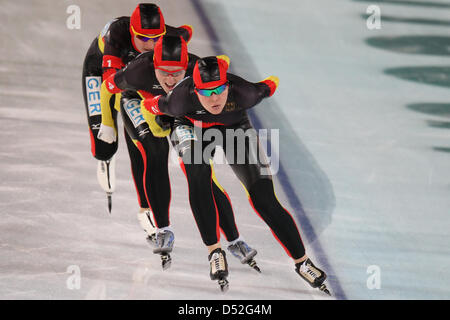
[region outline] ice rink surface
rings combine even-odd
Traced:
[[[255,127],[279,129],[277,195],[298,221],[309,256],[329,273],[329,288],[337,299],[450,299],[450,36],[450,1],[357,0],[247,1],[156,1],[162,10],[168,25],[190,24],[195,28],[190,50],[199,55],[226,54],[230,56],[232,71],[254,82],[273,74],[280,78],[280,86],[276,94],[250,112]],[[126,147],[122,135],[117,156],[117,189],[113,196],[113,213],[106,212],[106,197],[96,182],[96,160],[91,156],[88,130],[81,89],[81,67],[87,47],[108,21],[115,17],[131,14],[137,1],[55,1],[2,1],[0,16],[3,26],[0,32],[0,142],[0,299],[328,299],[324,295],[306,286],[294,271],[292,263],[261,219],[253,212],[239,183],[228,166],[220,165],[216,170],[218,178],[230,195],[241,235],[258,250],[257,261],[264,273],[258,274],[229,256],[230,289],[225,296],[209,278],[207,255],[189,207],[185,177],[175,162],[170,163],[172,189],[171,220],[176,236],[172,267],[162,272],[159,257],[153,254],[136,219],[138,208]],[[373,4],[381,7],[382,29],[369,30],[366,25],[368,7]],[[74,4],[81,8],[81,29],[69,30],[66,25],[67,7]],[[80,289],[72,287],[73,269],[81,273]],[[377,279],[380,288],[372,288]]]

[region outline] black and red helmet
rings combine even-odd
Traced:
[[[130,30],[131,34],[139,35],[144,36],[160,36],[165,34],[166,30],[164,18],[160,9],[156,4],[146,3],[140,3],[135,9],[132,14],[130,18]]]
[[[158,68],[160,66],[177,66],[181,68],[186,70],[188,65],[188,51],[186,41],[180,36],[171,36],[165,35],[160,38],[156,43],[154,48],[154,52],[153,59],[155,68]]]
[[[222,55],[220,56],[211,56],[202,58],[197,61],[194,67],[193,76],[194,84],[197,89],[202,89],[216,87],[223,85],[227,82],[227,72],[230,61],[227,55]]]

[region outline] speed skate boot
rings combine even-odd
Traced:
[[[115,159],[114,155],[111,159],[104,161],[99,160],[97,167],[97,179],[99,183],[102,188],[106,193],[108,202],[108,210],[111,214],[112,206],[112,195],[115,190],[116,179],[115,172]]]
[[[258,272],[261,273],[260,269],[257,265],[255,260],[253,259],[257,253],[257,251],[248,246],[247,243],[242,240],[238,240],[229,245],[227,249],[234,256],[238,259],[239,259],[242,264],[247,264]]]
[[[309,283],[312,288],[317,288],[327,294],[331,295],[328,289],[324,283],[327,277],[324,271],[321,270],[313,264],[309,258],[302,262],[295,265],[296,266],[295,270],[303,279]]]
[[[150,210],[146,210],[143,212],[139,212],[137,215],[138,220],[141,226],[146,233],[147,235],[146,241],[153,246],[156,246],[156,232],[155,223],[153,222],[152,213]]]
[[[174,243],[174,234],[171,230],[167,229],[159,229],[156,234],[156,247],[153,251],[153,253],[161,255],[162,266],[163,270],[168,269],[171,265],[172,258],[171,260],[170,252],[172,252]]]
[[[210,276],[211,280],[218,280],[218,283],[222,292],[226,292],[229,287],[229,283],[227,279],[228,273],[228,266],[225,252],[221,248],[217,248],[211,252],[208,258],[210,265]]]

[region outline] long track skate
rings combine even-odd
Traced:
[[[261,271],[256,262],[254,259],[257,253],[257,251],[246,244],[244,240],[240,240],[228,246],[228,251],[234,256],[238,259],[239,259],[242,264],[248,264],[248,265],[259,273],[261,273]]]
[[[169,253],[161,253],[160,258],[161,256],[161,261],[163,270],[166,270],[170,268],[171,267],[172,259]]]
[[[218,282],[220,289],[223,293],[226,293],[229,289],[229,281],[225,278],[221,278],[223,279],[219,279]]]
[[[98,161],[97,170],[97,179],[102,189],[106,192],[108,204],[108,211],[111,215],[112,207],[112,195],[115,189],[115,156],[110,159],[105,161]]]
[[[228,291],[229,287],[229,281],[227,280],[228,272],[228,266],[225,253],[222,249],[218,248],[211,252],[208,258],[210,265],[210,276],[211,280],[217,280],[221,291],[224,293]]]
[[[150,246],[154,248],[157,246],[156,239],[156,232],[157,230],[153,221],[151,209],[148,209],[143,212],[138,212],[137,216],[139,223],[145,232],[146,234],[146,239]]]
[[[310,286],[314,288],[318,288],[318,289],[326,294],[331,296],[331,294],[325,283],[324,283],[327,277],[326,273],[314,265],[309,258],[301,264],[296,264],[296,271]]]
[[[259,267],[254,259],[252,259],[247,262],[248,265],[259,273],[261,273],[261,271]]]
[[[156,254],[160,254],[162,266],[163,270],[166,270],[170,268],[172,261],[170,254],[172,252],[174,243],[174,236],[173,231],[167,230],[157,232],[156,237],[156,248],[152,252]]]

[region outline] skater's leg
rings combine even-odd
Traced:
[[[275,237],[286,251],[288,255],[298,262],[306,259],[305,250],[298,228],[294,220],[288,211],[281,206],[275,194],[271,175],[267,171],[267,167],[261,161],[261,154],[262,150],[257,136],[252,136],[250,133],[244,143],[227,143],[225,150],[228,162],[234,172],[245,188],[250,202],[256,212],[270,228]],[[251,128],[248,123],[243,125],[244,130]]]
[[[228,242],[236,241],[239,237],[238,229],[236,224],[233,210],[230,199],[226,191],[219,183],[215,175],[213,166],[211,165],[212,170],[212,174],[213,184],[212,183],[214,197],[216,205],[218,210],[219,216],[219,224],[221,230]]]
[[[91,151],[94,157],[99,160],[104,161],[111,159],[116,152],[118,147],[118,142],[116,141],[111,144],[105,142],[97,138],[97,135],[100,128],[101,120],[100,95],[100,89],[102,82],[102,71],[101,67],[102,63],[102,55],[97,46],[97,39],[95,39],[88,50],[83,64],[82,79],[83,97],[89,126],[89,130],[91,145]],[[117,118],[117,112],[114,108],[114,95],[110,102],[111,112],[115,121]]]
[[[166,138],[160,138],[154,137],[151,133],[143,138],[141,142],[138,143],[138,147],[144,157],[145,164],[144,183],[148,201],[154,215],[155,221],[158,228],[168,227],[170,225],[169,212],[171,197],[171,191],[168,167],[168,158],[169,146]]]
[[[280,204],[275,194],[271,175],[266,165],[260,162],[260,159],[266,160],[257,137],[256,137],[247,140],[240,150],[243,154],[245,159],[244,163],[240,163],[228,156],[227,150],[225,150],[228,162],[246,190],[249,200],[255,211],[264,221],[270,228],[274,236],[282,246],[286,252],[295,262],[295,269],[298,274],[314,288],[318,288],[325,293],[330,294],[324,282],[326,278],[325,272],[316,267],[306,255],[304,246],[298,228],[291,214],[284,208]],[[236,155],[238,150],[234,149],[230,154]],[[247,122],[243,129],[251,127]],[[230,144],[232,148],[236,148],[236,144]],[[257,158],[252,159],[256,154]]]
[[[132,139],[139,151],[143,169],[142,176],[142,184],[147,205],[152,211],[156,227],[161,228],[169,226],[169,209],[171,196],[170,183],[168,171],[168,158],[169,146],[166,138],[161,138],[155,137],[152,133],[143,117],[139,115],[140,109],[139,104],[140,100],[138,96],[128,93],[122,95],[121,111],[126,130]]]
[[[298,229],[296,224],[290,213],[286,209],[282,207],[275,195],[272,180],[270,179],[260,179],[248,188],[249,199],[254,209],[269,227],[274,235],[289,255],[293,258],[296,263],[307,259],[306,258],[305,249]]]
[[[151,223],[150,215],[152,214],[154,218],[154,225],[157,229],[154,236],[148,240],[157,246],[152,252],[160,255],[163,270],[168,269],[171,265],[171,258],[170,254],[174,244],[174,234],[170,227],[169,214],[169,210],[171,195],[170,183],[168,169],[168,157],[169,147],[167,138],[154,136],[150,127],[155,124],[150,124],[143,116],[140,109],[140,104],[141,98],[135,93],[127,92],[122,95],[121,108],[121,112],[126,129],[137,149],[139,154],[141,171],[140,172],[141,182],[146,203],[151,210],[146,212]]]
[[[100,103],[100,90],[102,82],[102,54],[97,46],[97,37],[92,43],[88,50],[83,64],[82,81],[83,98],[89,127],[89,131],[92,155],[98,160],[97,167],[97,179],[102,189],[106,192],[108,201],[108,207],[110,214],[112,207],[112,194],[115,189],[115,160],[113,157],[117,150],[118,146],[118,140],[110,144],[98,139],[97,135],[100,129],[102,115]],[[115,124],[117,117],[117,113],[114,109],[114,95],[110,101],[112,120]]]
[[[125,127],[124,135],[130,159],[132,176],[136,189],[139,204],[140,208],[140,212],[144,213],[149,207],[145,193],[143,182],[144,172],[144,163],[140,152],[136,145],[131,138],[127,132]]]
[[[219,217],[219,227],[222,232],[229,243],[239,239],[239,232],[236,224],[233,210],[230,199],[225,189],[221,186],[216,177],[214,171],[213,166],[210,160],[212,178],[213,182],[212,187],[213,194],[216,206],[218,211]],[[191,148],[186,141],[184,141],[181,148],[178,140],[175,135],[171,141],[175,149],[179,150],[177,151],[183,150],[184,155],[185,159]],[[184,172],[185,170],[184,165],[182,160],[180,157],[180,165]],[[214,245],[209,248],[209,251],[212,251],[218,247],[217,245]],[[189,162],[192,163],[194,159],[190,159]]]
[[[174,128],[171,138],[173,144],[178,153],[180,166],[184,173],[187,179],[189,190],[189,199],[192,212],[203,241],[210,251],[220,246],[220,234],[218,210],[213,190],[213,178],[212,169],[210,164],[213,154],[203,157],[204,149],[207,145],[200,139],[196,139],[200,131],[188,123],[183,123],[175,121]]]
[[[156,236],[156,228],[152,214],[148,204],[143,183],[144,177],[144,165],[142,157],[138,148],[125,129],[124,134],[130,159],[132,175],[136,190],[139,205],[140,209],[137,215],[138,220],[141,226],[147,233],[149,237],[148,240],[153,244]]]
[[[220,241],[219,222],[218,211],[214,197],[213,190],[212,174],[210,165],[205,163],[195,164],[185,164],[182,160],[180,164],[187,178],[189,187],[189,198],[192,211],[198,228],[204,243],[210,252],[220,247],[219,239]]]
[[[251,176],[257,176],[258,168],[253,165],[230,165],[246,189],[249,201],[256,212],[270,228],[275,237],[285,250],[288,255],[293,258],[296,263],[306,260],[305,248],[302,241],[299,231],[295,222],[290,213],[284,208],[280,204],[275,194],[272,180],[268,177],[261,177],[252,182],[253,179],[247,179]]]
[[[176,123],[174,133],[172,137],[172,141],[176,140],[175,145],[179,153],[180,159],[180,165],[187,178],[189,189],[189,197],[191,208],[203,241],[207,248],[209,253],[208,258],[210,266],[210,276],[211,280],[217,280],[222,291],[225,292],[228,288],[228,267],[225,253],[221,248],[220,242],[219,221],[219,215],[214,194],[212,171],[210,164],[210,160],[213,155],[207,159],[196,160],[194,156],[198,150],[203,155],[203,142],[196,139],[193,128],[185,125],[178,127]]]
[[[219,222],[220,228],[229,243],[227,250],[243,264],[247,264],[258,272],[262,272],[254,259],[257,253],[257,251],[248,245],[243,238],[240,237],[235,220],[234,213],[232,208],[231,201],[227,193],[219,183],[215,175],[213,166],[211,162],[213,178],[213,192],[219,214]],[[219,246],[213,246],[207,249],[211,252]]]

